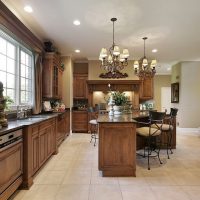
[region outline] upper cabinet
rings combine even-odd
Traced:
[[[46,53],[45,56],[43,66],[43,81],[42,79],[43,85],[43,98],[50,98],[61,99],[62,97],[62,70],[60,67],[61,63],[60,59],[60,55],[54,52],[48,52],[50,53]]]
[[[74,74],[73,81],[73,98],[82,99],[86,99],[88,96],[87,82],[88,76],[87,74]]]
[[[146,100],[151,99],[153,99],[154,91],[153,87],[153,83],[154,79],[150,77],[147,77],[143,79],[141,84],[140,91],[140,99]]]
[[[74,62],[73,65],[73,98],[76,99],[87,99],[88,97],[88,90],[87,86],[88,74],[88,63],[86,62]]]

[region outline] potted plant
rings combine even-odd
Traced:
[[[114,108],[114,114],[121,114],[123,110],[123,107],[127,104],[128,100],[127,96],[124,95],[126,94],[122,92],[122,93],[118,91],[114,92],[112,92],[112,99],[114,103],[113,110]]]

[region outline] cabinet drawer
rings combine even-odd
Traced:
[[[73,125],[73,129],[72,127],[73,131],[80,131],[87,132],[88,128],[88,125],[85,123],[76,123],[74,124]]]
[[[76,121],[79,122],[84,122],[88,120],[88,116],[87,112],[78,112],[76,113],[77,112],[73,113],[72,118],[72,119],[75,123]]]
[[[39,124],[39,130],[42,130],[48,128],[50,125],[51,127],[53,123],[54,125],[55,120],[53,119],[49,119],[49,120],[42,122]]]

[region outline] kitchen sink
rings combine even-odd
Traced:
[[[48,116],[40,115],[33,115],[28,118],[48,118]]]

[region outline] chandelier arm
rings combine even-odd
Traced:
[[[105,74],[100,74],[100,76],[98,77],[105,78],[123,78],[128,77],[128,74],[126,73],[122,73],[118,71],[121,70],[126,66],[128,65],[128,52],[127,48],[126,51],[121,54],[118,46],[115,46],[115,21],[117,21],[117,18],[111,18],[111,22],[113,22],[113,33],[112,37],[113,37],[112,45],[109,49],[109,55],[107,55],[107,51],[105,54],[104,51],[101,56],[101,53],[100,54],[100,59],[101,57],[102,56],[103,59],[102,60],[101,67],[108,72]],[[124,59],[123,55],[124,53],[126,57]]]

